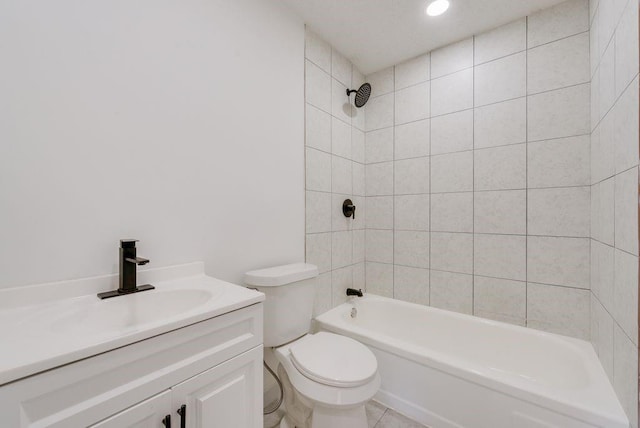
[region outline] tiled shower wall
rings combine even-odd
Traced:
[[[637,422],[638,308],[638,151],[639,146],[638,123],[638,71],[640,66],[638,56],[638,2],[634,0],[625,1],[599,0],[590,3],[591,43],[591,176],[591,292],[591,340],[622,404],[635,427]]]
[[[364,81],[363,75],[342,55],[312,32],[307,29],[305,46],[306,154],[306,260],[318,266],[320,271],[319,284],[315,301],[315,314],[321,313],[344,301],[345,289],[350,287],[365,288],[364,250],[365,228],[364,110],[350,106],[346,93],[346,88],[359,87]],[[342,213],[342,204],[345,199],[351,199],[356,207],[355,219],[346,219]]]
[[[343,92],[347,86],[358,87],[365,79],[345,58],[311,32],[306,33],[306,121],[307,261],[318,265],[321,272],[315,310],[317,314],[344,301],[345,287],[365,288],[375,293],[591,340],[633,425],[637,427],[638,211],[638,3],[630,0],[571,0],[566,3],[368,76],[374,94],[364,110],[350,107]],[[341,216],[342,201],[349,196],[357,206],[355,222]]]
[[[590,306],[590,140],[589,5],[587,0],[574,0],[368,76],[374,95],[366,107],[366,282],[368,291],[401,299],[588,339]]]

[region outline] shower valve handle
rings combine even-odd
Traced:
[[[343,203],[343,205],[342,210],[345,217],[350,217],[355,220],[355,213],[356,207],[350,199],[346,199]]]

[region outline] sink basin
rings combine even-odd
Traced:
[[[56,319],[49,326],[52,331],[76,331],[80,330],[89,331],[117,331],[129,329],[159,321],[165,321],[171,318],[194,310],[210,301],[215,295],[220,294],[220,290],[183,289],[181,290],[153,290],[119,297],[106,300],[95,300],[93,304],[80,306]]]
[[[112,275],[0,290],[0,385],[43,371],[102,353],[225,314],[264,301],[264,294],[208,276],[204,272],[204,264],[199,262],[140,272],[140,283],[151,283],[156,289],[102,300],[96,294],[114,287],[117,282],[117,275]]]

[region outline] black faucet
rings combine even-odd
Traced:
[[[346,295],[349,296],[354,296],[363,297],[363,293],[361,289],[358,290],[350,288],[347,288],[346,291]]]
[[[107,292],[98,293],[98,298],[103,299],[139,292],[151,290],[156,288],[148,284],[136,286],[137,280],[137,265],[146,265],[150,260],[136,256],[136,244],[137,240],[133,239],[121,239],[119,253],[119,289]]]

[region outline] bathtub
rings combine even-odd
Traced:
[[[590,343],[581,340],[368,294],[361,298],[341,305],[317,317],[315,323],[317,329],[353,337],[368,346],[377,356],[382,383],[376,398],[381,403],[433,428],[465,427],[472,428],[579,428],[588,427],[629,428],[629,422]],[[354,306],[358,313],[353,319],[350,315]]]

